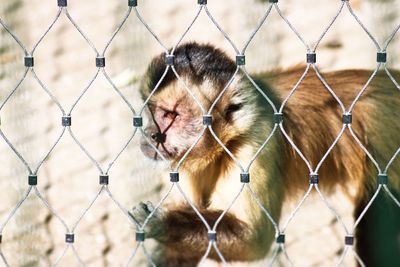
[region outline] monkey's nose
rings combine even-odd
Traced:
[[[166,134],[159,132],[151,134],[151,138],[158,143],[165,143],[166,139]]]

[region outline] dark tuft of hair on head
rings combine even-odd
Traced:
[[[188,78],[193,83],[198,85],[204,82],[204,80],[209,80],[211,83],[221,87],[227,84],[233,75],[236,69],[236,63],[222,51],[208,44],[199,44],[195,42],[190,42],[177,47],[174,53],[174,67],[179,76]],[[165,60],[165,54],[161,54],[152,60],[147,70],[147,80],[145,85],[147,88],[147,93],[154,89],[157,84],[160,80],[167,67]],[[160,85],[159,90],[166,86],[176,79],[176,77],[172,70],[169,70]]]

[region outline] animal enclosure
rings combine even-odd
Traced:
[[[210,42],[225,50],[237,63],[236,73],[244,73],[257,91],[262,92],[248,72],[287,67],[299,63],[304,64],[304,71],[288,95],[287,102],[308,73],[316,73],[335,103],[343,112],[343,125],[325,156],[329,155],[345,132],[358,140],[351,127],[352,108],[379,71],[383,70],[394,85],[400,90],[399,81],[395,80],[390,68],[399,68],[399,2],[372,3],[368,1],[307,1],[265,1],[221,3],[217,1],[95,1],[60,0],[36,1],[4,0],[0,3],[0,73],[1,159],[0,182],[2,203],[0,207],[1,261],[4,266],[140,266],[151,265],[154,241],[145,238],[145,228],[131,218],[127,212],[141,201],[149,200],[161,207],[170,194],[178,194],[190,204],[211,236],[207,253],[218,250],[218,239],[215,243],[212,237],[219,229],[207,223],[180,186],[180,180],[172,181],[169,188],[160,188],[158,179],[175,179],[179,169],[164,170],[145,160],[137,146],[147,120],[141,119],[145,105],[137,94],[141,78],[150,59],[162,51],[171,59],[165,71],[173,71],[173,47],[188,41]],[[225,211],[235,208],[235,200],[244,190],[251,193],[255,202],[276,229],[276,241],[267,260],[259,265],[274,264],[278,266],[345,265],[364,264],[353,249],[353,232],[360,220],[352,221],[348,205],[340,193],[330,197],[318,188],[318,170],[326,156],[314,167],[298,148],[282,124],[282,111],[286,105],[275,106],[265,94],[265,104],[274,108],[276,123],[272,131],[266,134],[263,149],[274,134],[281,132],[303,160],[311,175],[309,189],[294,203],[286,208],[286,216],[279,222],[261,205],[246,176],[251,165],[233,160],[242,171],[242,179],[235,177],[241,186],[239,192],[231,192],[232,200]],[[345,68],[371,68],[370,80],[359,88],[354,88],[357,94],[351,107],[344,106],[320,71]],[[396,148],[387,163],[379,164],[362,142],[357,142],[376,168],[377,179],[376,194],[387,194],[400,211],[400,203],[389,190],[391,168],[399,163],[400,148]],[[322,237],[327,239],[326,252],[314,251]],[[202,134],[214,129],[206,122]],[[322,236],[312,237],[318,229],[324,229]],[[206,121],[211,112],[205,109],[203,114]],[[219,143],[227,153],[231,154],[225,144]],[[219,254],[220,260],[224,263],[224,254]],[[193,105],[200,104],[194,96]]]

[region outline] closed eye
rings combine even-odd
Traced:
[[[229,105],[225,112],[226,118],[229,119],[230,119],[233,113],[241,109],[243,105],[240,103],[236,104],[233,104]]]

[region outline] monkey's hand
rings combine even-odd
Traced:
[[[147,201],[146,203],[141,202],[131,210],[130,215],[138,224],[143,225],[148,217],[150,216],[146,223],[144,231],[147,238],[153,238],[161,242],[165,234],[165,224],[163,219],[164,215],[164,211],[160,207],[156,210],[151,202]]]

